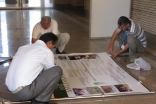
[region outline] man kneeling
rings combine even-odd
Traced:
[[[57,41],[58,39],[56,35],[52,33],[46,33],[40,37],[34,44],[30,44],[26,45],[20,47],[17,52],[13,58],[12,62],[8,70],[8,72],[6,78],[6,84],[10,92],[20,99],[21,101],[32,100],[32,104],[47,104],[50,99],[52,94],[62,75],[62,70],[59,66],[55,66],[54,61],[54,55],[51,50],[57,45]],[[43,68],[45,69],[43,72]]]

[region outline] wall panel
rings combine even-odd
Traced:
[[[152,34],[156,35],[156,0],[132,0],[131,7],[131,18],[138,22],[142,27],[144,30]]]

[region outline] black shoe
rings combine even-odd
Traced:
[[[68,54],[64,51],[60,52],[57,47],[56,50],[56,54]]]
[[[49,102],[46,102],[38,101],[35,99],[34,98],[31,102],[31,104],[49,104]]]
[[[61,54],[67,54],[67,52],[63,51],[62,50]]]
[[[125,52],[118,55],[120,57],[128,57],[129,56],[129,52]]]

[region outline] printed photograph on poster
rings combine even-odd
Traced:
[[[119,91],[120,92],[128,92],[132,91],[127,84],[122,84],[118,85],[115,85],[115,86]]]
[[[58,59],[61,60],[67,60],[66,56],[58,56]]]
[[[86,88],[73,88],[73,92],[74,92],[76,96],[86,96],[90,95]]]
[[[103,95],[103,92],[97,87],[87,87],[87,91],[92,95]]]
[[[68,56],[70,60],[80,60],[78,56],[76,55],[72,56]]]
[[[89,56],[89,59],[94,59],[101,58],[97,55],[99,54],[92,54],[87,56]]]
[[[111,85],[109,86],[101,86],[101,87],[105,94],[106,93],[111,93],[118,92],[116,88],[114,87],[116,86]]]
[[[88,59],[94,59],[101,58],[96,54],[90,54],[88,55],[78,55],[68,56],[70,60],[75,60]]]

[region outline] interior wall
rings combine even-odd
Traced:
[[[141,26],[144,30],[155,35],[156,35],[156,0],[132,0],[131,18],[137,21]]]
[[[131,0],[90,0],[90,31],[90,37],[91,39],[98,38],[102,38],[111,37],[114,31],[117,27],[117,21],[120,16],[125,16],[130,17],[130,10]]]
[[[74,6],[84,6],[84,0],[54,0],[54,4],[68,4]]]
[[[156,0],[132,0],[131,9],[131,18],[138,22],[141,26],[146,32],[145,32],[147,40],[147,47],[151,48],[152,49],[156,50],[156,40],[155,42],[156,38]]]
[[[89,12],[90,8],[90,0],[53,0],[54,6],[56,8],[69,9],[80,10],[84,10],[88,12]]]

